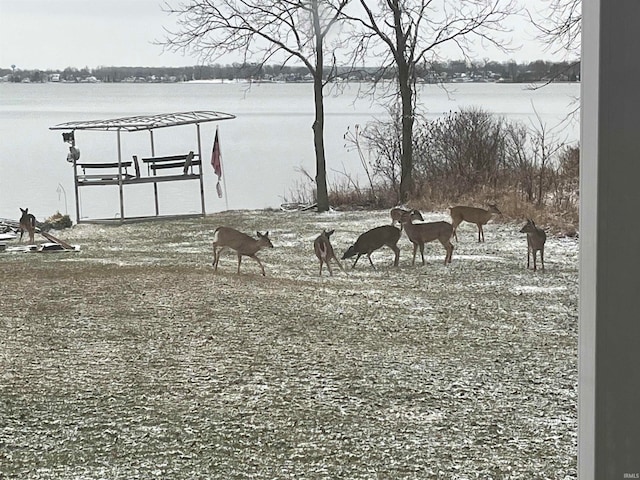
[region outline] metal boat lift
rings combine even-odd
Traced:
[[[70,143],[70,151],[67,160],[73,163],[76,206],[76,223],[105,223],[133,221],[160,218],[158,195],[158,183],[191,180],[198,180],[200,188],[201,216],[205,216],[205,205],[200,124],[208,122],[235,119],[235,115],[213,111],[191,111],[185,112],[125,117],[115,119],[67,122],[50,127],[50,130],[67,130],[63,135],[64,141]],[[118,185],[119,193],[120,218],[110,219],[81,219],[79,190],[84,186]],[[75,147],[75,130],[106,131],[115,131],[117,136],[117,161],[105,163],[86,163],[79,160],[79,152]],[[192,151],[166,156],[156,156],[154,141],[154,129],[188,125],[196,125],[197,141],[196,152]],[[154,184],[155,216],[139,217],[126,217],[124,201],[124,186],[129,185],[149,184]],[[122,153],[121,132],[149,131],[150,156],[139,159],[134,155],[131,160],[123,159]],[[189,213],[170,217],[189,216]],[[140,162],[146,167],[146,171],[141,168]]]

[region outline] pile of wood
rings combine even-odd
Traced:
[[[79,251],[79,246],[73,246],[49,233],[42,230],[41,226],[36,225],[35,232],[45,238],[48,242],[38,245],[31,245],[15,248],[8,248],[5,242],[11,240],[17,239],[20,232],[20,222],[8,219],[0,219],[0,251],[10,251],[14,250],[23,251],[34,251],[38,252],[49,251]]]

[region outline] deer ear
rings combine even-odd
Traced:
[[[257,230],[256,234],[258,238],[261,238],[263,235],[258,231]]]
[[[332,229],[332,230],[326,232],[327,237],[331,236],[331,235],[336,231]]]
[[[269,233],[269,231],[266,231],[264,235],[264,237],[268,237]]]

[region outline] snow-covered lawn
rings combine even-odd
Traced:
[[[437,241],[425,248],[426,265],[411,266],[412,247],[403,233],[399,268],[392,267],[393,253],[385,247],[373,255],[376,271],[362,257],[355,270],[345,261],[346,274],[335,268],[333,277],[319,277],[312,242],[323,228],[337,230],[331,238],[338,257],[366,229],[391,222],[387,212],[308,212],[247,211],[212,214],[203,219],[112,226],[80,225],[56,235],[70,243],[82,245],[79,253],[0,253],[2,272],[0,331],[0,478],[49,479],[321,478],[326,479],[576,479],[578,240],[547,238],[544,273],[526,269],[526,236],[517,232],[522,225],[489,223],[485,228],[486,243],[478,244],[475,225],[461,224],[451,266],[443,265],[445,251]],[[245,257],[238,277],[234,252],[223,254],[217,275],[213,275],[211,241],[215,226],[229,225],[254,236],[268,230],[275,248],[258,252],[268,275],[263,278],[254,260]],[[449,220],[447,213],[427,213],[425,220]]]

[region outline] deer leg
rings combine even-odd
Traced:
[[[375,266],[372,261],[371,256],[371,252],[370,252],[368,253],[367,254],[367,258],[368,258],[371,265],[374,270],[376,269]]]
[[[395,255],[394,262],[394,266],[398,267],[399,263],[400,249],[396,246],[398,245],[389,245],[390,248],[394,251]]]
[[[416,265],[415,264],[415,260],[417,251],[417,247],[418,247],[417,243],[414,243],[413,246],[413,253],[412,266]]]
[[[484,242],[484,236],[482,224],[478,224],[478,242]]]
[[[220,248],[220,250],[218,250],[216,246],[213,247],[214,257],[213,265],[214,267],[214,271],[217,271],[220,256],[224,247]]]
[[[424,243],[423,243],[419,244],[419,246],[421,255],[422,263],[423,267],[425,265],[424,252],[424,247],[425,247]]]
[[[325,261],[330,274],[331,277],[332,275],[332,270],[330,264],[330,258],[326,257],[328,258],[325,258]]]
[[[261,262],[258,257],[255,254],[250,256],[252,258],[259,264],[263,276],[266,276],[265,270],[262,263]]]
[[[449,244],[450,242],[442,240],[439,240],[442,245],[445,249],[446,253],[445,254],[444,264],[446,265],[450,259],[450,253]]]
[[[544,269],[544,249],[541,249],[540,251],[540,255],[542,267],[541,267],[543,271]]]
[[[240,268],[242,257],[243,256],[239,253],[237,253],[238,262],[237,273],[240,274]]]
[[[319,276],[322,276],[323,262],[321,258],[319,259],[320,261]]]
[[[358,254],[352,266],[352,269],[354,269],[357,263],[357,262],[361,256],[363,254]]]

